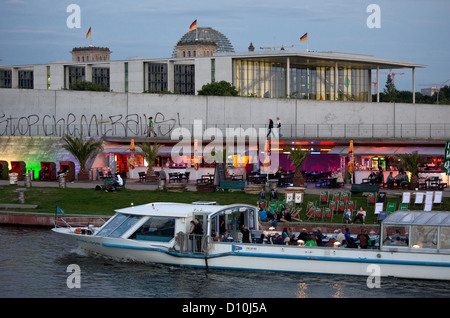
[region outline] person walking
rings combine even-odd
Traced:
[[[282,137],[281,130],[281,122],[279,117],[277,117],[277,125],[278,133],[278,137]]]
[[[272,118],[269,118],[269,123],[268,128],[267,139],[272,132],[273,126],[273,122]]]
[[[151,134],[153,131],[154,137],[157,137],[157,135],[154,130],[154,125],[153,118],[151,117],[149,117],[149,122],[148,127],[149,125],[148,133],[148,137],[151,137]]]

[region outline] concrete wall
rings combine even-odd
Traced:
[[[196,96],[131,93],[85,92],[62,90],[50,90],[0,89],[0,136],[60,136],[64,133],[76,134],[83,125],[83,135],[134,136],[144,136],[149,116],[154,118],[158,129],[166,135],[176,126],[190,128],[195,119],[199,119],[208,127],[266,127],[269,116],[275,121],[278,115],[283,123],[283,135],[294,138],[311,137],[362,138],[369,137],[436,139],[443,140],[450,137],[450,124],[447,124],[450,117],[450,107],[443,105],[435,105],[322,101],[287,99],[268,99],[237,97]],[[139,68],[138,64],[130,69]]]

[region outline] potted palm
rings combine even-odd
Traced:
[[[409,181],[409,190],[413,190],[418,187],[418,183],[419,165],[425,162],[424,158],[420,157],[417,150],[413,152],[408,154],[398,154],[394,156],[394,159],[398,160],[397,166],[399,170],[403,170],[411,172],[411,177]]]
[[[153,145],[153,146],[149,143],[138,143],[137,145],[142,151],[138,154],[142,155],[147,162],[148,163],[147,174],[147,180],[151,182],[157,182],[157,178],[153,169],[153,164],[158,156],[158,153],[162,146],[156,142]]]
[[[86,168],[86,164],[88,160],[92,156],[96,154],[103,149],[103,139],[97,140],[91,138],[84,140],[82,136],[75,138],[68,135],[64,135],[62,139],[67,144],[63,144],[62,147],[74,156],[78,160],[80,167],[78,175],[78,180],[89,180],[89,174]]]
[[[294,187],[303,186],[305,182],[305,179],[302,172],[301,173],[301,168],[304,161],[305,161],[309,154],[309,152],[305,151],[303,151],[300,147],[295,149],[290,152],[289,157],[296,170],[293,179],[293,183]]]

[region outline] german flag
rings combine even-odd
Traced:
[[[91,34],[91,27],[90,27],[86,35],[86,40]]]
[[[307,40],[307,33],[306,33],[300,38],[300,42]]]
[[[197,19],[191,24],[189,29],[192,30],[197,28]]]

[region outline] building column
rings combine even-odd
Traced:
[[[380,101],[379,88],[379,65],[377,65],[376,81],[377,97],[377,103],[381,102]]]
[[[86,64],[85,71],[85,81],[90,82],[92,82],[92,64]]]
[[[18,88],[19,84],[18,73],[18,69],[17,67],[13,67],[11,70],[11,88]]]
[[[338,65],[336,61],[335,64],[335,71],[334,78],[335,76],[334,81],[334,100],[338,101]]]
[[[413,100],[413,104],[415,104],[415,67],[413,67],[412,70],[412,88]]]
[[[287,57],[287,61],[286,68],[287,68],[286,73],[286,94],[289,98],[290,94],[290,59],[291,58]]]
[[[174,61],[169,60],[167,63],[167,82],[168,91],[173,92],[174,92]]]

